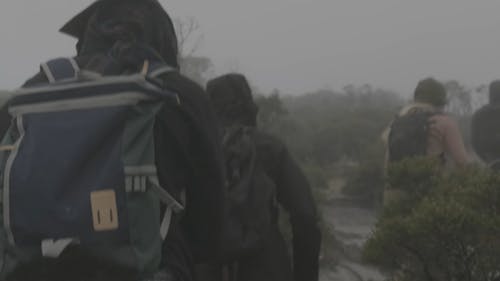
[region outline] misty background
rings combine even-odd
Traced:
[[[173,19],[184,24],[198,23],[187,50],[195,47],[197,53],[182,57],[198,76],[206,61],[214,67],[208,67],[211,77],[235,70],[244,73],[257,91],[256,100],[259,106],[259,127],[283,140],[307,175],[322,214],[323,248],[321,256],[321,281],[384,280],[376,268],[366,266],[361,260],[362,245],[369,239],[380,208],[382,192],[386,179],[382,169],[385,152],[380,136],[406,98],[410,97],[419,79],[431,76],[443,81],[449,94],[448,112],[454,116],[460,125],[467,148],[470,153],[470,120],[472,112],[485,102],[486,85],[495,79],[500,79],[500,38],[498,30],[500,26],[500,1],[496,0],[270,0],[160,0]],[[92,0],[0,0],[0,89],[16,88],[37,71],[40,63],[55,57],[75,55],[76,40],[57,32],[64,23],[92,2]],[[474,234],[479,227],[474,225],[470,228]],[[463,234],[452,230],[450,235]],[[496,232],[500,226],[493,224]]]
[[[486,84],[500,76],[498,69],[499,61],[500,39],[498,35],[500,2],[487,0],[430,0],[412,1],[390,0],[263,0],[245,1],[223,0],[160,0],[173,18],[194,18],[198,21],[203,39],[197,55],[209,57],[214,63],[215,75],[230,71],[239,71],[247,74],[252,84],[262,92],[269,92],[276,88],[287,94],[299,94],[325,88],[341,89],[348,84],[360,85],[367,83],[409,96],[419,79],[431,75],[442,80],[457,80],[470,87]],[[75,14],[93,1],[87,0],[49,0],[43,1],[21,0],[2,0],[0,4],[0,35],[2,39],[0,57],[0,88],[15,88],[36,71],[39,63],[53,57],[74,55],[75,40],[57,32],[60,26]]]

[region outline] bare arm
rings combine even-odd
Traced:
[[[444,139],[446,152],[451,156],[455,163],[459,166],[465,166],[469,162],[469,158],[466,150],[460,130],[456,122],[449,117],[446,117],[445,122],[445,130]]]

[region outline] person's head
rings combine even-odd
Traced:
[[[178,68],[177,56],[178,52],[177,40],[171,19],[161,5],[157,0],[98,0],[73,18],[62,27],[60,31],[78,39],[77,48],[78,55],[86,55],[107,52],[121,43],[125,45],[131,43],[143,46],[148,47],[154,51],[168,64]]]
[[[207,92],[211,100],[220,121],[225,125],[234,125],[236,124],[248,126],[256,126],[257,121],[256,120],[258,109],[253,99],[251,89],[244,75],[234,73],[221,76],[209,81],[207,84]]]
[[[496,81],[491,82],[489,86],[489,103],[492,104],[500,104],[500,80],[494,80]]]
[[[434,106],[438,108],[442,108],[446,105],[447,101],[447,95],[445,87],[438,81],[433,78],[427,78],[420,81],[417,86],[414,93],[414,101],[416,102],[428,104]]]

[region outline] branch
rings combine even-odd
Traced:
[[[200,47],[203,40],[203,36],[200,32],[200,26],[197,20],[192,17],[184,19],[174,19],[174,23],[178,39],[179,51],[179,57],[185,57],[192,56]],[[190,47],[187,45],[193,45]],[[194,42],[192,44],[190,42]]]

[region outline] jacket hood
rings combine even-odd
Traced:
[[[256,126],[257,121],[256,120],[258,110],[253,98],[251,90],[246,78],[243,75],[235,73],[231,73],[219,77],[212,80],[207,83],[207,91],[220,121],[225,125],[231,125],[238,124],[248,126]]]
[[[106,51],[112,48],[117,42],[122,41],[132,40],[136,43],[146,45],[154,49],[165,62],[174,67],[178,67],[178,44],[172,20],[157,0],[97,0],[66,23],[60,30],[63,33],[69,35],[78,39],[77,50],[79,55]],[[127,38],[124,34],[134,34],[134,38]]]
[[[489,86],[489,100],[490,104],[500,104],[500,80],[496,80],[496,81],[491,82]]]

